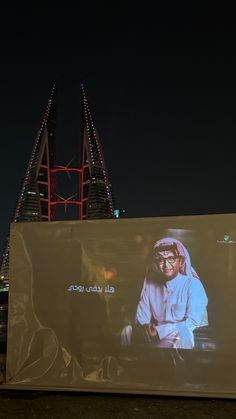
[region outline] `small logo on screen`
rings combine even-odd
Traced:
[[[231,239],[229,234],[226,234],[224,235],[222,240],[217,240],[217,243],[226,244],[232,244],[232,243],[236,244],[236,240],[233,240]]]

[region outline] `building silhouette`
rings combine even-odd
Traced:
[[[14,214],[12,219],[12,223],[22,222],[45,221],[59,220],[56,209],[61,204],[65,206],[76,205],[78,209],[76,218],[79,220],[94,219],[116,218],[114,211],[114,202],[111,185],[108,174],[101,144],[97,130],[94,125],[84,86],[81,86],[81,110],[82,118],[81,122],[82,130],[82,134],[80,161],[79,167],[57,166],[55,164],[56,122],[56,85],[54,84],[47,104],[42,123],[35,140],[25,175],[16,204]],[[56,193],[56,179],[59,172],[69,173],[74,172],[78,173],[77,192],[71,197],[66,199]],[[9,255],[10,235],[8,235],[2,256],[0,273],[2,282],[8,283],[9,277]]]
[[[114,206],[111,185],[109,179],[102,148],[98,133],[94,125],[85,90],[82,84],[83,120],[83,136],[81,156],[81,175],[80,198],[82,203],[81,208],[81,219],[91,219],[114,218]]]
[[[54,84],[43,119],[42,123],[36,138],[25,175],[17,202],[13,222],[49,221],[55,218],[51,207],[50,202],[54,194],[55,183],[54,180],[55,175],[51,171],[55,164],[55,150],[56,128],[56,90]]]

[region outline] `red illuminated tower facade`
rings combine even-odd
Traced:
[[[93,120],[84,86],[81,86],[82,118],[82,136],[80,160],[79,167],[61,166],[56,167],[51,171],[56,174],[60,172],[68,173],[71,172],[78,173],[77,182],[74,195],[66,199],[59,195],[55,195],[55,199],[51,201],[50,205],[54,208],[60,204],[65,205],[65,208],[76,205],[78,209],[76,218],[81,220],[92,219],[96,219],[115,218],[114,213],[114,203],[111,186],[100,140],[97,129],[95,127]]]

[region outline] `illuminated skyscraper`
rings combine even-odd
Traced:
[[[17,201],[16,208],[12,221],[13,223],[20,222],[49,221],[58,219],[56,212],[56,206],[60,204],[78,206],[77,219],[83,220],[88,219],[94,219],[115,218],[112,192],[104,158],[102,148],[98,134],[93,122],[83,84],[81,89],[82,115],[82,138],[80,162],[80,167],[71,167],[55,166],[56,113],[56,89],[54,85],[48,102],[41,126],[35,141],[27,169]],[[73,171],[78,173],[78,180],[75,193],[76,198],[63,199],[56,194],[56,176],[58,172],[68,172]],[[6,245],[3,253],[1,265],[1,279],[8,281],[9,259],[9,236],[6,241]]]
[[[50,202],[54,192],[55,187],[54,174],[50,171],[54,165],[54,148],[56,133],[56,93],[54,85],[48,102],[41,126],[36,137],[35,141],[25,176],[23,180],[19,195],[17,200],[16,207],[12,221],[14,223],[18,222],[49,221],[55,218],[51,207]],[[1,279],[8,280],[9,260],[9,235],[8,235],[4,251],[2,256],[1,267]]]
[[[81,207],[81,219],[93,219],[114,218],[114,206],[111,187],[100,140],[98,134],[97,130],[94,125],[85,90],[82,84],[83,123],[83,132],[81,158],[81,167],[82,171],[81,175],[80,198],[82,204]]]
[[[54,177],[51,170],[54,166],[54,151],[56,132],[56,114],[55,87],[54,85],[44,116],[41,127],[37,135],[26,173],[17,203],[15,214],[13,222],[44,221],[49,221],[54,219],[54,215],[51,209],[50,202],[53,195],[55,186]]]

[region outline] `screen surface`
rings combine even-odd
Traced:
[[[7,351],[7,381],[10,386],[57,388],[96,391],[193,395],[235,397],[236,391],[236,333],[233,326],[236,319],[235,295],[236,291],[236,215],[219,215],[62,222],[13,224],[11,229],[9,317]]]

